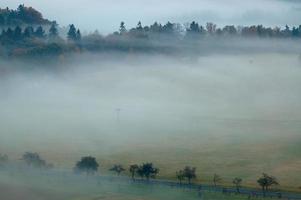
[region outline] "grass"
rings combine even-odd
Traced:
[[[29,150],[39,152],[43,158],[59,167],[66,168],[72,168],[77,160],[82,156],[91,155],[96,157],[101,166],[100,173],[104,174],[111,173],[107,170],[114,164],[122,164],[126,167],[133,163],[152,162],[160,169],[159,178],[168,179],[175,179],[175,172],[180,169],[188,165],[197,167],[198,182],[205,183],[211,183],[212,177],[215,172],[223,178],[222,184],[227,185],[231,185],[232,179],[236,177],[243,177],[243,185],[253,187],[257,187],[256,179],[264,172],[272,175],[278,178],[281,189],[292,190],[298,190],[301,185],[301,145],[300,147],[301,138],[300,134],[295,130],[285,135],[277,134],[256,134],[240,136],[236,133],[230,133],[229,129],[225,134],[214,134],[209,135],[193,134],[186,136],[183,134],[163,134],[154,138],[146,137],[142,138],[135,135],[129,136],[129,138],[117,138],[112,141],[106,138],[96,137],[96,139],[87,141],[87,138],[57,138],[56,136],[50,137],[36,138],[31,141],[31,137],[27,135],[28,146],[21,145],[15,148],[10,153],[5,146],[0,146],[0,152],[6,152],[15,159],[19,159],[22,153]]]
[[[0,172],[0,185],[1,197],[5,197],[10,200],[14,200],[14,194],[18,193],[21,194],[23,199],[27,199],[30,197],[31,200],[41,199],[46,200],[103,200],[184,200],[195,200],[200,199],[200,197],[196,190],[173,188],[166,186],[137,184],[133,184],[130,182],[124,182],[96,181],[93,177],[77,176],[66,174],[55,173],[47,174],[40,172],[9,171],[9,173],[5,172]],[[224,195],[220,193],[208,192],[202,192],[202,199],[209,200],[237,200],[246,199],[246,196],[238,195]]]

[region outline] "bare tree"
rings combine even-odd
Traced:
[[[131,174],[132,179],[135,180],[135,173],[136,175],[138,168],[139,170],[139,166],[136,164],[132,164],[134,165],[130,165],[129,171]]]
[[[242,180],[243,179],[237,177],[235,178],[234,178],[232,182],[235,186],[238,194],[239,192],[240,194],[240,191]]]
[[[118,176],[122,173],[121,172],[125,171],[125,170],[122,165],[118,164],[116,165],[115,165],[109,170],[112,171],[116,172]]]
[[[219,183],[223,180],[222,179],[218,174],[214,174],[213,179],[214,186],[216,187],[218,183]]]
[[[176,172],[176,176],[180,183],[181,185],[182,183],[182,182],[185,178],[185,174],[183,170],[180,170]]]

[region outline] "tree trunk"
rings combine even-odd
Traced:
[[[264,198],[266,196],[265,193],[265,186],[262,186],[262,190]]]
[[[236,185],[237,193],[240,193],[240,189],[238,185],[237,187]]]

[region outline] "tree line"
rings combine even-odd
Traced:
[[[159,168],[155,167],[153,163],[149,162],[145,163],[140,164],[142,165],[134,164],[130,165],[127,170],[122,164],[115,164],[108,170],[115,173],[119,176],[126,170],[134,182],[137,178],[146,180],[155,179],[159,173]],[[85,156],[75,163],[73,170],[74,174],[85,174],[88,176],[93,176],[99,171],[100,165],[96,158],[91,156]],[[21,159],[25,165],[31,168],[38,169],[43,169],[48,170],[54,168],[53,164],[47,162],[37,153],[27,152],[23,154]],[[197,180],[196,167],[187,166],[182,169],[176,172],[175,173],[175,177],[179,182],[181,186],[186,179],[188,185],[192,184],[192,181]],[[263,195],[265,196],[267,192],[272,188],[270,187],[279,185],[278,179],[265,173],[263,173],[262,176],[257,179],[257,184],[261,187]],[[236,192],[240,194],[240,190],[242,187],[243,179],[239,177],[235,177],[232,181],[233,186],[236,188]],[[216,187],[221,184],[223,180],[221,176],[217,174],[214,174],[212,180],[213,186]],[[5,167],[9,160],[7,155],[0,154],[0,169]]]
[[[143,25],[140,20],[134,28],[127,28],[125,22],[121,22],[118,30],[107,35],[102,35],[97,31],[88,34],[82,35],[80,29],[73,24],[69,25],[67,29],[67,34],[62,34],[61,29],[55,21],[51,22],[43,18],[41,13],[30,7],[25,7],[24,5],[20,5],[17,10],[4,9],[0,9],[0,30],[2,30],[0,37],[0,57],[24,57],[59,56],[69,53],[86,51],[93,52],[105,51],[142,52],[172,52],[178,50],[183,50],[188,47],[202,48],[198,42],[201,41],[218,38],[285,38],[296,39],[301,38],[301,25],[292,27],[287,25],[283,28],[277,27],[272,28],[261,25],[245,26],[240,26],[228,25],[223,27],[219,27],[215,24],[210,22],[202,25],[195,21],[184,24],[168,22],[164,24],[156,22],[150,25]]]

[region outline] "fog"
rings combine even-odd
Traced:
[[[255,0],[251,1],[231,0],[189,0],[185,1],[177,0],[169,0],[165,1],[153,0],[116,0],[112,1],[108,0],[91,0],[87,1],[79,0],[70,0],[60,1],[56,0],[50,1],[28,0],[18,1],[20,0],[1,0],[0,7],[4,8],[8,6],[11,8],[15,8],[22,3],[40,10],[48,18],[52,20],[56,20],[63,26],[73,23],[83,30],[90,31],[97,29],[102,33],[108,33],[117,30],[121,21],[125,21],[128,27],[136,27],[137,21],[141,20],[143,24],[148,25],[156,21],[164,23],[170,21],[184,23],[195,20],[202,24],[209,22],[214,22],[221,26],[228,24],[241,25],[245,25],[262,24],[266,26],[273,26],[298,25],[301,19],[300,10],[301,8],[300,1],[280,0]],[[72,9],[74,12],[65,13]]]
[[[0,63],[1,74],[0,87],[0,153],[9,155],[10,160],[18,162],[22,154],[27,151],[37,152],[49,162],[54,164],[56,169],[71,169],[80,156],[94,155],[100,163],[100,172],[105,175],[112,164],[120,163],[126,166],[133,163],[152,162],[160,168],[159,178],[174,178],[175,171],[186,165],[197,166],[199,180],[211,181],[211,175],[216,172],[221,173],[225,181],[230,183],[234,176],[243,176],[245,185],[255,185],[257,176],[264,172],[271,173],[279,178],[283,186],[294,186],[300,183],[300,177],[295,175],[300,173],[300,162],[301,95],[300,91],[301,77],[300,46],[296,41],[284,40],[247,40],[234,43],[229,48],[229,43],[219,40],[220,44],[217,48],[204,43],[201,53],[191,55],[181,52],[177,55],[121,53],[78,54],[65,59],[58,64],[40,64],[29,62],[8,61]],[[16,179],[14,183],[19,184],[20,180]]]

